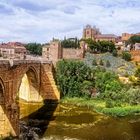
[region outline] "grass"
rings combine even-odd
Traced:
[[[85,106],[89,108],[94,110],[95,111],[99,113],[107,114],[108,115],[121,117],[122,116],[136,115],[140,115],[140,105],[131,106],[129,105],[124,105],[123,107],[119,107],[107,108],[106,106],[106,102],[102,100],[97,99],[93,99],[77,98],[75,97],[73,98],[66,97],[60,100],[62,101],[59,102],[63,103],[70,104],[82,107],[83,106]]]

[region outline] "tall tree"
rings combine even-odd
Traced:
[[[131,44],[132,45],[136,43],[140,43],[140,36],[136,35],[133,36],[129,38],[131,39],[128,40],[128,44]]]
[[[64,48],[79,48],[80,47],[79,40],[76,38],[72,38],[66,39],[65,37],[65,39],[61,41],[61,46]]]
[[[29,54],[38,55],[42,55],[42,45],[39,43],[29,43],[25,45],[25,48],[31,53]]]

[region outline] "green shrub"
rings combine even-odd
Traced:
[[[114,103],[111,99],[107,99],[106,102],[106,107],[109,108],[113,108],[114,107]]]
[[[126,93],[127,97],[126,95],[126,102],[127,102],[132,105],[136,105],[140,104],[140,91],[139,87],[137,88],[130,88]]]
[[[112,55],[115,57],[119,56],[118,55],[116,48],[114,51],[113,49]]]
[[[93,59],[92,64],[92,65],[97,66],[97,63],[95,59]]]
[[[100,59],[99,64],[99,65],[103,66],[104,64],[102,60],[103,59]]]
[[[110,67],[111,65],[109,61],[107,59],[106,63],[106,67]]]
[[[122,54],[122,59],[127,60],[125,61],[130,61],[131,59],[131,54],[127,51],[123,51]]]
[[[57,63],[56,70],[56,78],[57,84],[59,88],[61,93],[61,97],[64,96],[75,97],[79,97],[87,95],[89,95],[90,91],[92,86],[94,86],[94,71],[82,62],[81,61],[71,60],[62,60]]]

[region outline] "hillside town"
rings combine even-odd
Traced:
[[[118,36],[113,34],[102,34],[99,29],[94,26],[95,27],[91,27],[92,26],[88,25],[83,29],[83,35],[81,39],[80,40],[80,47],[78,48],[66,48],[61,46],[61,41],[57,39],[53,39],[49,44],[43,46],[42,53],[42,57],[45,58],[52,60],[54,62],[55,62],[60,59],[79,59],[83,58],[85,53],[88,49],[88,43],[84,40],[91,39],[97,42],[101,41],[112,42],[115,44],[115,48],[119,51],[130,51],[131,54],[134,61],[140,61],[140,43],[135,43],[131,49],[130,45],[127,45],[126,42],[133,36],[140,36],[140,33],[132,34],[127,33],[123,33],[122,36]]]
[[[138,43],[133,44],[133,47],[131,47],[129,43],[128,45],[127,42],[131,37],[136,36],[140,36],[140,33],[122,33],[121,37],[114,34],[103,34],[100,30],[100,29],[95,26],[92,27],[91,25],[86,25],[83,30],[82,37],[79,41],[79,48],[75,48],[71,47],[72,48],[65,48],[65,46],[62,47],[61,42],[61,40],[57,39],[51,39],[53,40],[46,44],[41,46],[42,50],[42,59],[52,60],[55,64],[59,59],[81,59],[84,57],[85,53],[88,49],[88,44],[85,40],[91,39],[92,40],[98,42],[102,41],[111,42],[115,44],[115,48],[120,52],[121,51],[130,51],[131,55],[132,55],[133,61],[140,61],[140,43],[136,42]],[[9,42],[7,43],[1,43],[0,46],[0,53],[1,59],[24,59],[28,58],[33,59],[35,58],[30,56],[32,56],[32,55],[29,50],[25,47],[26,45],[25,43],[15,42]],[[31,57],[25,57],[27,56],[27,55]]]
[[[140,140],[140,0],[48,0],[1,0],[0,3],[0,95],[0,140]]]

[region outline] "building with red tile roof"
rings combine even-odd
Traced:
[[[7,43],[1,43],[0,46],[0,55],[5,58],[20,58],[18,59],[24,58],[27,52],[26,48],[23,46],[25,45],[19,42],[9,42]]]

